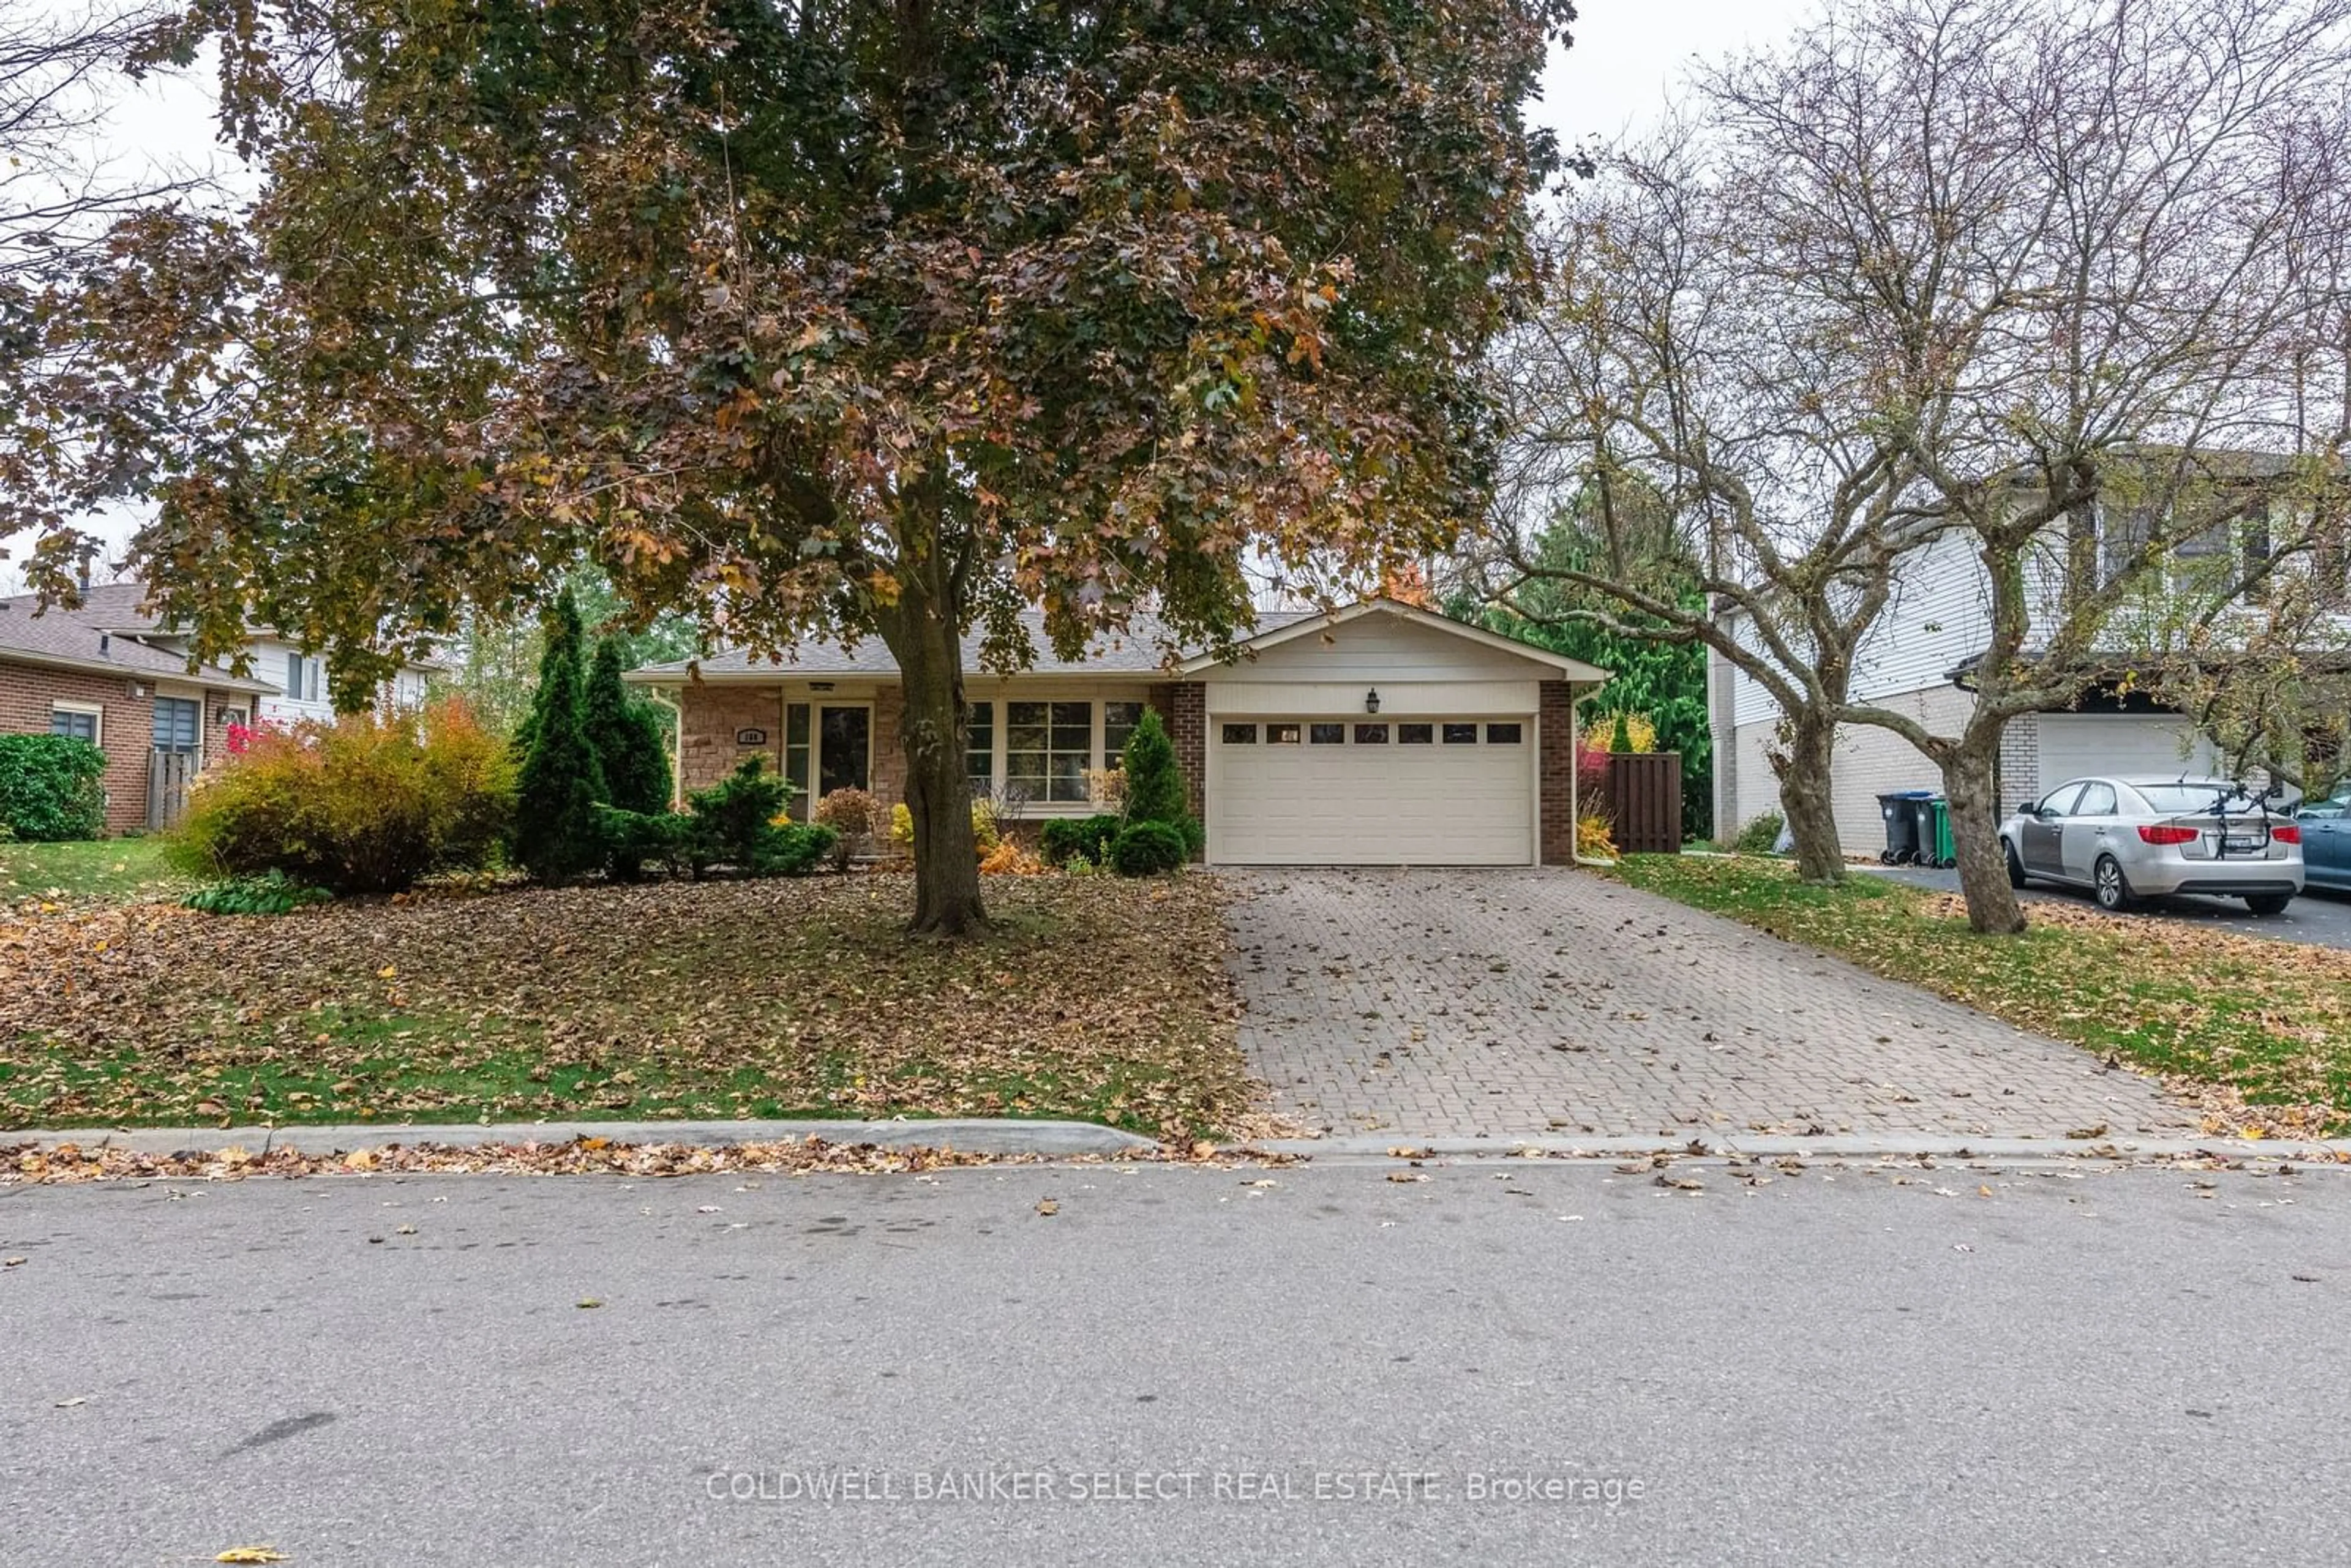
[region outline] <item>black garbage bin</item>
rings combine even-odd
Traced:
[[[1877,798],[1886,829],[1886,847],[1881,852],[1882,862],[1895,865],[1914,863],[1920,858],[1921,841],[1920,824],[1924,805],[1932,800],[1932,790],[1911,790],[1881,794]]]

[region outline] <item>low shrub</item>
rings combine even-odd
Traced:
[[[992,802],[984,798],[975,798],[971,804],[971,821],[977,854],[983,857],[998,847],[1002,838]],[[914,824],[910,808],[902,802],[892,807],[889,836],[893,845],[910,853],[914,841]]]
[[[681,874],[692,869],[689,840],[694,820],[683,813],[664,812],[643,813],[614,807],[599,808],[598,830],[604,844],[607,872],[613,880],[632,883],[644,880],[650,868],[672,874]]]
[[[754,868],[769,834],[782,831],[776,823],[785,809],[789,786],[784,779],[767,771],[765,756],[752,756],[718,784],[688,796],[691,813],[690,849],[696,873],[713,864],[726,864],[747,872]]]
[[[833,828],[820,824],[788,824],[770,828],[747,870],[758,876],[800,876],[813,872],[833,853],[840,836]]]
[[[26,841],[52,841],[100,837],[104,830],[105,804],[101,780],[105,767],[104,754],[89,741],[75,737],[46,735],[0,735],[0,827],[8,836]]]
[[[814,870],[835,848],[841,836],[830,825],[789,823],[783,811],[789,787],[785,779],[767,772],[764,757],[752,757],[716,787],[690,795],[691,816],[683,824],[680,853],[697,877],[715,865],[726,865],[747,876],[800,875]]]
[[[1613,838],[1612,825],[1607,819],[1597,814],[1586,814],[1577,821],[1575,854],[1580,858],[1605,860],[1614,860],[1620,857],[1620,852]]]
[[[846,873],[856,853],[871,838],[882,816],[879,801],[867,790],[846,787],[828,792],[816,804],[811,813],[813,822],[834,829],[837,838],[832,852],[836,870]]]
[[[333,894],[324,888],[302,884],[275,869],[258,875],[242,876],[204,887],[187,895],[182,902],[185,907],[213,915],[268,916],[286,915],[303,906],[332,901]]]
[[[1112,840],[1109,848],[1109,865],[1121,875],[1134,877],[1165,873],[1176,870],[1190,858],[1185,834],[1174,824],[1162,821],[1140,821],[1128,824]]]
[[[1109,845],[1124,825],[1123,820],[1115,814],[1101,814],[1080,819],[1055,818],[1045,821],[1040,827],[1040,846],[1044,861],[1050,865],[1064,866],[1074,857],[1081,857],[1096,864],[1106,863]]]
[[[983,874],[1030,876],[1043,874],[1050,869],[1042,861],[1021,846],[1017,840],[1006,839],[981,858],[977,870]]]
[[[256,731],[243,754],[200,776],[166,853],[175,865],[200,876],[233,879],[277,872],[295,883],[342,894],[399,892],[435,872],[478,870],[491,863],[514,810],[514,763],[507,747],[479,725],[461,700],[447,699],[415,714],[362,715]]]
[[[1773,853],[1785,825],[1783,814],[1777,811],[1767,811],[1751,820],[1740,828],[1732,844],[1740,852],[1757,854]]]

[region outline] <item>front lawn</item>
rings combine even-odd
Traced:
[[[0,911],[26,905],[37,913],[40,904],[119,904],[146,899],[175,899],[196,884],[164,863],[162,838],[151,836],[142,838],[35,843],[0,841]]]
[[[901,931],[910,888],[891,874],[423,896],[329,905],[277,918],[207,916],[162,904],[0,918],[0,1127],[248,1122],[471,1121],[483,1118],[990,1115],[1082,1118],[1177,1138],[1229,1130],[1249,1113],[1252,1091],[1236,1046],[1216,888],[1209,879],[989,878],[996,934],[964,945],[907,940]]]
[[[1794,942],[1834,953],[1878,974],[1913,983],[2023,1028],[2193,1085],[2212,1085],[2264,1110],[2254,1124],[2301,1134],[2351,1132],[2351,958],[2337,951],[2223,935],[2143,916],[2116,917],[2063,904],[2035,904],[2027,911],[2032,927],[2019,937],[1986,937],[1970,933],[1957,895],[1917,889],[1859,873],[1834,889],[1802,884],[1785,862],[1746,856],[1631,856],[1614,873],[1628,883],[1738,919]]]

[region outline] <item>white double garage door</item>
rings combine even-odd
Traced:
[[[2044,792],[2071,779],[2087,776],[2167,778],[2183,775],[2206,776],[2219,765],[2213,747],[2186,719],[2174,716],[2107,714],[2043,714],[2037,719],[2039,790]]]
[[[1213,862],[1245,865],[1525,865],[1538,861],[1539,748],[1533,715],[1455,714],[1396,718],[1386,716],[1213,716],[1208,720],[1207,856]]]

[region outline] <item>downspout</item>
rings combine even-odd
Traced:
[[[648,699],[672,712],[673,717],[673,743],[668,749],[672,786],[671,805],[673,810],[682,809],[684,800],[683,771],[684,716],[682,703],[673,700],[668,688],[653,686],[645,688]]]

